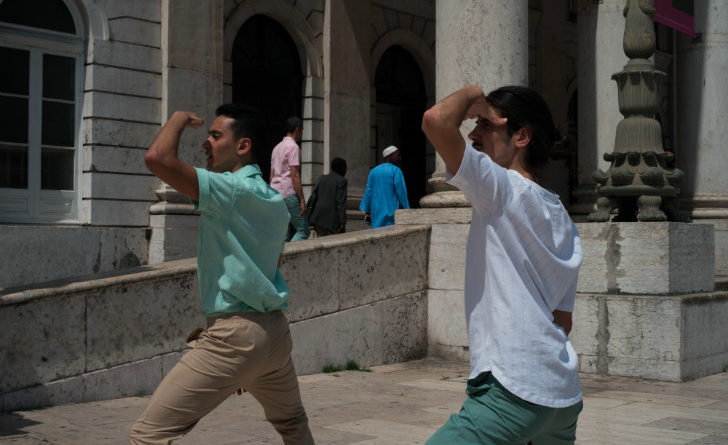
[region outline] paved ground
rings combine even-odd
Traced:
[[[464,384],[467,371],[467,363],[427,360],[374,367],[371,373],[353,371],[305,376],[300,378],[304,402],[308,411],[313,434],[318,444],[398,444],[421,444],[459,407],[464,397]],[[678,384],[623,378],[582,375],[585,408],[580,418],[577,434],[577,444],[620,445],[728,445],[728,372],[690,382]],[[0,445],[19,444],[123,444],[128,430],[148,401],[148,396],[55,407],[0,415]],[[249,395],[232,397],[203,420],[180,444],[237,444],[282,443],[272,427],[263,420],[262,411]]]

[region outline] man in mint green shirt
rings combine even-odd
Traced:
[[[313,444],[290,355],[292,344],[287,319],[280,310],[286,308],[290,291],[277,266],[288,228],[289,214],[282,197],[264,181],[256,161],[255,131],[259,125],[259,117],[253,108],[237,104],[219,106],[203,146],[207,160],[207,170],[196,168],[179,160],[177,153],[180,136],[185,127],[198,128],[204,123],[195,113],[175,112],[163,127],[145,156],[146,165],[158,177],[192,200],[201,213],[198,247],[198,274],[203,315],[207,318],[207,329],[196,332],[188,339],[192,347],[162,381],[129,435],[131,444],[167,444],[189,432],[199,420],[235,392],[247,391],[262,405],[267,419],[281,435],[285,444]]]

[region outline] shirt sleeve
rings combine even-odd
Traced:
[[[507,170],[494,163],[489,156],[474,149],[468,141],[460,167],[456,174],[446,171],[446,181],[462,191],[469,199],[474,209],[487,210],[499,209],[505,206],[512,197],[512,189]]]
[[[340,226],[346,224],[346,204],[347,188],[348,184],[346,179],[342,179],[337,185],[336,195],[336,199],[337,213]]]
[[[568,312],[573,312],[575,303],[575,297],[576,293],[577,281],[574,279],[573,283],[563,299],[562,299],[556,307],[556,310]]]
[[[231,173],[216,173],[200,168],[196,168],[199,186],[199,201],[193,201],[196,210],[213,214],[218,214],[227,210],[235,198],[237,191]]]
[[[400,208],[409,209],[408,199],[406,186],[403,174],[400,168],[396,168],[394,175],[395,193],[399,202]]]
[[[291,144],[288,148],[288,153],[287,157],[288,161],[288,166],[300,166],[300,151],[299,147],[295,144]]]
[[[371,208],[371,204],[370,202],[372,198],[372,172],[370,171],[367,182],[365,192],[362,198],[359,208],[362,212],[369,213]]]

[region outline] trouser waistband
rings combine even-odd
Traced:
[[[215,321],[223,319],[240,318],[248,319],[249,320],[253,320],[281,315],[283,311],[279,310],[275,310],[268,312],[233,312],[212,316],[206,319],[208,328],[213,325]]]

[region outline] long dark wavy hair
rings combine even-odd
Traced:
[[[489,104],[501,111],[501,116],[507,118],[507,132],[509,137],[522,128],[526,128],[531,131],[532,137],[525,155],[526,166],[532,171],[546,164],[556,141],[560,140],[561,138],[553,122],[553,118],[548,106],[542,97],[535,91],[529,88],[521,86],[504,86],[489,93],[486,98]]]

